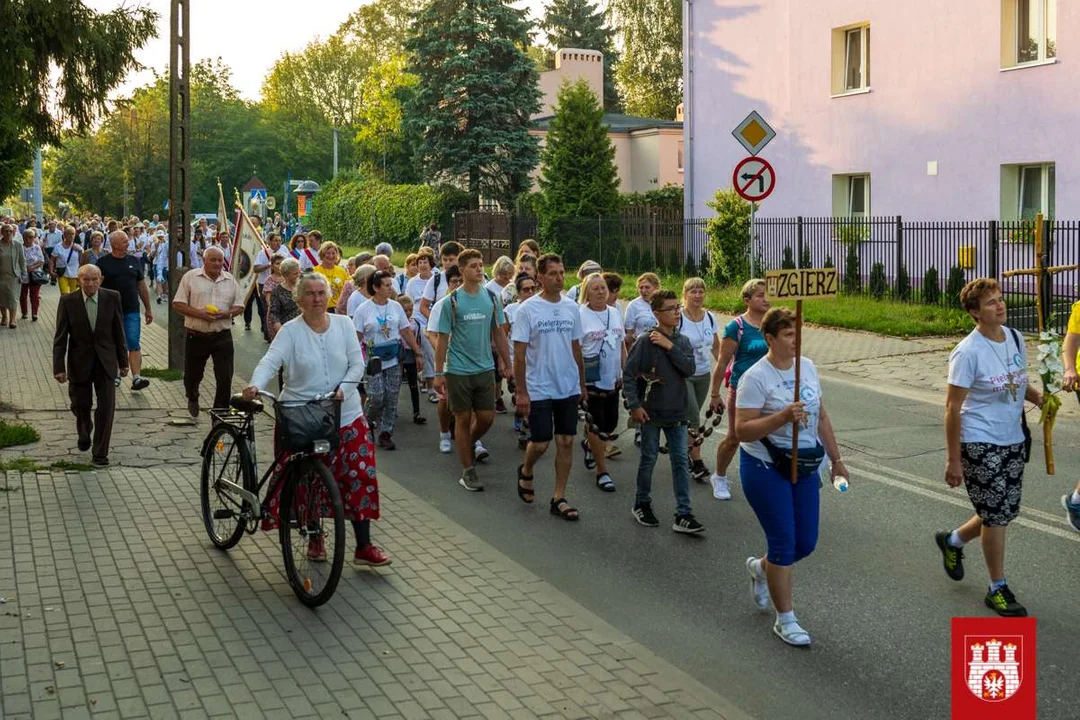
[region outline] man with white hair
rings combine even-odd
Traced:
[[[216,388],[213,408],[228,408],[234,364],[234,346],[230,327],[232,318],[243,313],[243,301],[238,284],[230,273],[223,269],[225,260],[223,251],[218,246],[209,246],[203,253],[203,267],[188,272],[182,277],[173,300],[173,308],[184,317],[186,339],[184,377],[189,413],[192,417],[199,417],[199,387],[204,376],[207,359],[213,358]]]
[[[383,255],[389,258],[393,255],[393,248],[391,244],[385,241],[377,244],[375,251],[376,255]]]
[[[97,263],[102,275],[102,287],[120,293],[125,335],[132,375],[132,390],[141,390],[150,385],[149,380],[141,376],[141,320],[139,306],[140,299],[145,309],[145,320],[148,325],[154,321],[149,294],[143,273],[141,259],[128,253],[130,241],[124,230],[116,230],[109,234],[110,254],[97,259]]]

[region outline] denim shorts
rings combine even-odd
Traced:
[[[127,349],[129,351],[141,351],[141,317],[140,312],[137,311],[123,314],[123,324]]]

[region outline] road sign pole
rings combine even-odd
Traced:
[[[751,203],[749,227],[749,258],[750,278],[756,277],[755,238],[755,232],[754,228],[756,203]]]

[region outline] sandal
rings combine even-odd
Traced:
[[[568,501],[564,498],[552,498],[550,502],[550,514],[558,516],[567,521],[577,521],[580,517],[577,509],[569,505]]]
[[[523,470],[523,464],[518,466],[517,473],[518,478],[517,483],[517,491],[521,500],[527,504],[532,504],[535,496],[535,488],[524,488],[521,483],[524,481],[532,482],[534,477],[524,475]]]
[[[783,641],[789,645],[797,647],[808,647],[811,643],[811,636],[794,620],[781,623],[779,621],[774,624],[773,629],[774,633]]]
[[[614,492],[616,489],[614,484],[609,474],[607,473],[604,473],[597,475],[596,480],[597,487],[602,491],[607,492]]]
[[[413,420],[414,424],[418,425],[422,425],[426,424],[426,419],[419,413],[414,413]]]
[[[581,446],[584,452],[584,464],[587,469],[594,469],[596,466],[596,461],[591,450],[591,447],[587,439],[582,439]]]

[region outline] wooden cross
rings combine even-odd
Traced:
[[[1080,265],[1042,266],[1043,258],[1044,239],[1043,235],[1044,225],[1044,216],[1040,213],[1036,215],[1035,226],[1035,267],[1029,268],[1012,270],[1001,273],[1003,278],[1031,275],[1035,277],[1036,299],[1038,331],[1042,333],[1045,329],[1046,314],[1043,305],[1043,283],[1044,279],[1058,273],[1076,269],[1080,269]]]
[[[1040,213],[1036,215],[1035,226],[1035,268],[1030,268],[1013,270],[1002,273],[1003,278],[1030,275],[1035,277],[1037,318],[1038,328],[1040,335],[1045,329],[1045,322],[1046,318],[1043,306],[1043,281],[1055,274],[1066,271],[1080,268],[1079,265],[1043,266],[1044,226],[1044,216]],[[1055,475],[1055,466],[1053,454],[1052,438],[1049,424],[1044,424],[1043,437],[1044,453],[1046,470],[1048,475]],[[1016,388],[1006,385],[1010,390],[1015,401],[1016,395]]]

